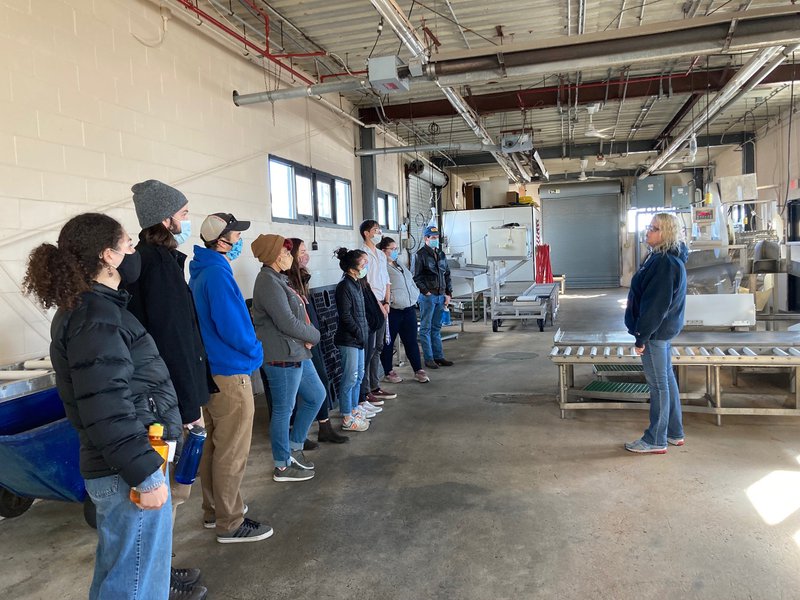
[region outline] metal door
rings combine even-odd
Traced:
[[[619,195],[588,195],[542,199],[542,241],[550,246],[550,255],[553,274],[565,274],[568,288],[620,287],[620,270]]]

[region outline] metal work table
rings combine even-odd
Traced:
[[[681,332],[671,343],[676,346],[703,346],[708,347],[721,346],[737,348],[744,347],[769,348],[777,346],[785,346],[800,347],[800,332],[782,331],[714,332]],[[623,330],[618,330],[602,332],[567,332],[560,329],[554,334],[554,346],[560,347],[572,345],[597,346],[626,346],[634,344],[634,337]]]
[[[673,340],[672,361],[677,368],[682,400],[705,400],[705,406],[684,404],[683,411],[714,414],[719,426],[723,414],[800,416],[800,386],[796,385],[800,369],[800,334],[793,332],[690,332],[681,334]],[[641,374],[641,359],[634,351],[634,338],[625,332],[563,332],[559,330],[554,337],[554,346],[550,354],[551,359],[559,368],[559,403],[562,419],[567,410],[590,409],[648,409],[649,387],[642,383],[615,383],[594,381],[582,389],[575,388],[574,365],[594,366],[599,375],[604,369],[598,369],[597,365],[605,365],[609,369],[632,375]],[[791,375],[790,384],[793,394],[779,396],[784,405],[774,408],[748,407],[726,407],[722,405],[723,398],[738,394],[728,391],[723,394],[720,373],[722,367],[732,367],[734,374],[733,385],[737,383],[735,374],[739,367],[751,367],[767,369],[788,369]],[[705,372],[705,392],[688,392],[685,388],[688,367],[703,367]],[[598,400],[594,402],[580,401],[586,398]]]

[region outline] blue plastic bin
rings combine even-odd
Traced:
[[[63,405],[53,384],[55,379],[51,375],[41,378],[7,385],[0,388],[0,465],[0,487],[22,498],[38,498],[82,503],[86,498],[84,483],[79,470],[79,440],[76,432],[66,419]],[[20,393],[20,384],[25,385]]]

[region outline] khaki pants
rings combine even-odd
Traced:
[[[199,469],[203,498],[204,520],[216,520],[216,533],[225,533],[235,530],[242,524],[244,504],[240,493],[240,489],[250,449],[254,414],[254,399],[249,375],[237,375],[229,376],[213,375],[214,381],[221,392],[212,395],[203,409],[207,437]]]

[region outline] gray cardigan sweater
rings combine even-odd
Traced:
[[[260,271],[255,282],[253,294],[253,319],[257,336],[263,345],[264,362],[299,362],[311,358],[311,351],[304,346],[305,341],[316,345],[320,340],[320,333],[314,326],[306,322],[305,307],[301,298],[288,285],[288,278],[265,265]]]

